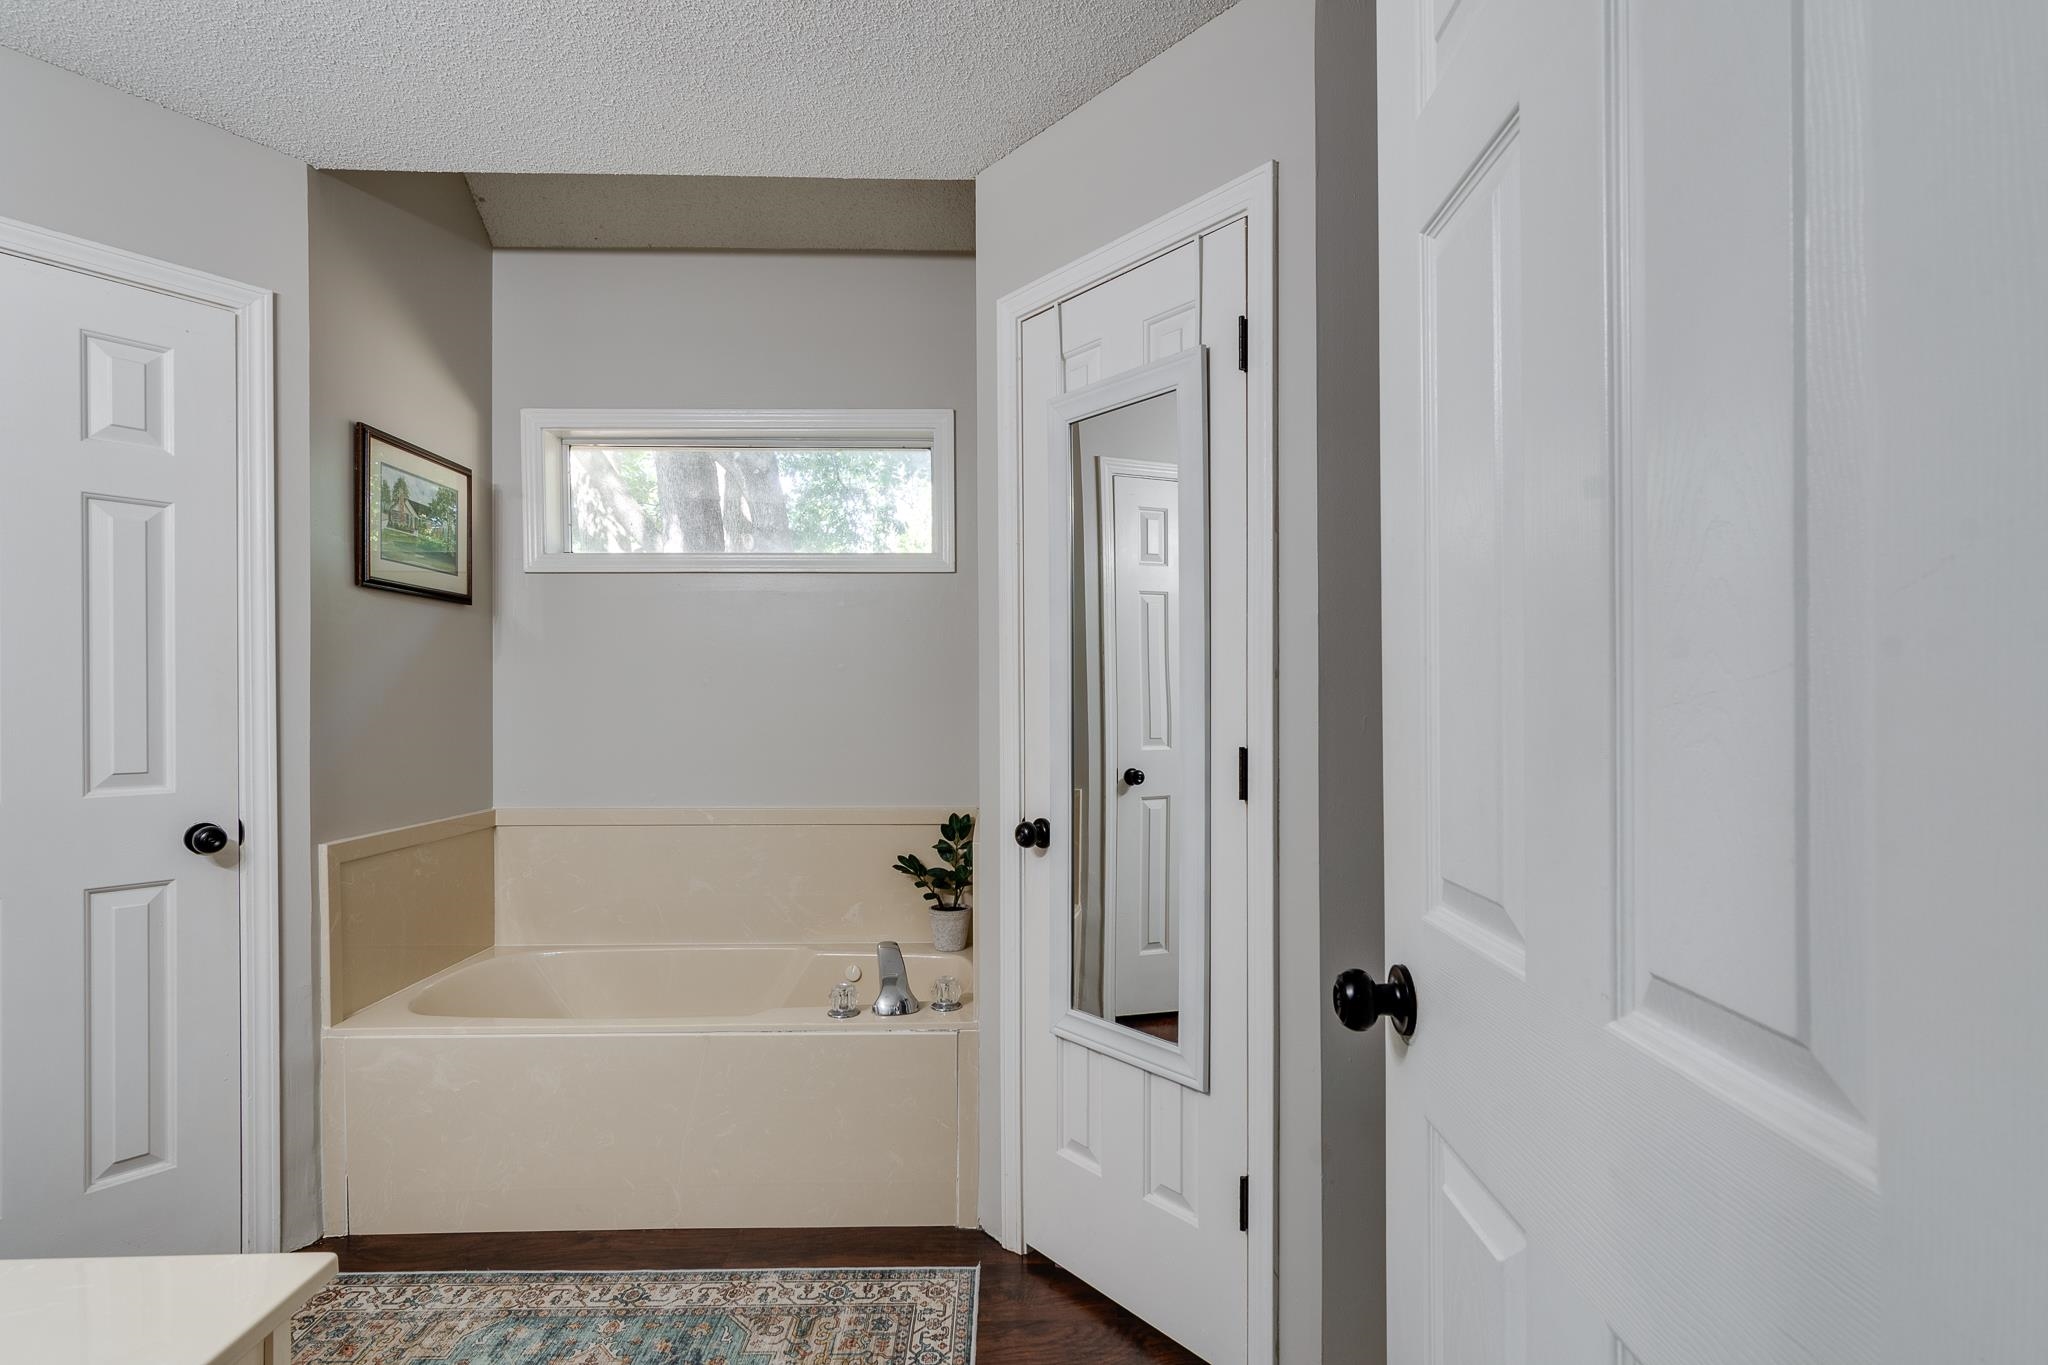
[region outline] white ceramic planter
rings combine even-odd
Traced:
[[[957,910],[951,910],[934,908],[929,911],[932,940],[935,949],[940,952],[959,952],[967,946],[971,909],[964,907]]]

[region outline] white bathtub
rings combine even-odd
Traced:
[[[961,979],[968,1004],[961,1011],[882,1019],[869,1012],[879,977],[872,945],[491,948],[366,1007],[324,1031],[323,1113],[329,1234],[697,1227],[975,1224],[977,1044],[971,957],[904,945],[913,993],[928,1003],[937,975]],[[863,1014],[845,1022],[827,1017],[828,990],[856,965]]]
[[[490,948],[358,1012],[338,1026],[345,1031],[393,1030],[616,1029],[623,1027],[707,1031],[752,1029],[842,1031],[956,1030],[974,1021],[971,958],[908,945],[903,949],[914,995],[929,1003],[935,978],[949,974],[963,985],[966,1007],[946,1015],[928,1008],[910,1016],[883,1018],[866,1011],[875,998],[879,975],[872,945],[709,945],[701,946]],[[826,1016],[830,988],[851,970],[857,970],[861,1017],[835,1021]]]

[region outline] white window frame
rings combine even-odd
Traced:
[[[525,570],[530,573],[763,573],[851,573],[952,572],[956,567],[954,433],[953,409],[526,409],[521,410]],[[752,447],[930,448],[932,457],[933,549],[926,554],[847,554],[573,553],[568,550],[567,446],[579,442],[639,442]]]

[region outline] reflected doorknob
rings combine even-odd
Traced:
[[[182,842],[190,852],[203,856],[211,856],[224,850],[231,843],[228,834],[221,826],[208,822],[201,822],[190,827],[184,833]]]
[[[1417,1001],[1413,979],[1406,965],[1394,964],[1389,968],[1387,982],[1377,983],[1362,969],[1350,969],[1340,974],[1334,983],[1333,1008],[1340,1021],[1349,1029],[1362,1032],[1384,1017],[1398,1035],[1405,1039],[1413,1036],[1417,1019]]]
[[[1135,767],[1130,767],[1125,769],[1122,775],[1123,782],[1128,786],[1138,786],[1143,784],[1145,780],[1145,775],[1143,771]]]
[[[1051,840],[1051,825],[1046,818],[1041,817],[1036,819],[1020,821],[1013,831],[1014,837],[1020,847],[1044,849],[1049,847]]]

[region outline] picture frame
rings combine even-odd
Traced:
[[[465,605],[473,602],[471,580],[474,563],[472,471],[432,452],[361,422],[354,423],[356,555],[356,585]]]

